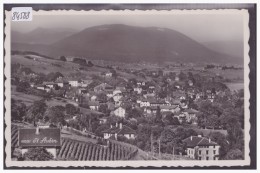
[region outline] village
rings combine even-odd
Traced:
[[[107,140],[113,140],[120,141],[131,144],[151,153],[153,155],[159,152],[182,155],[192,159],[203,160],[214,160],[223,159],[228,152],[227,147],[222,151],[228,141],[226,139],[228,127],[226,120],[229,121],[225,111],[220,111],[221,104],[230,104],[234,101],[236,102],[242,99],[237,92],[233,93],[222,83],[224,77],[217,75],[213,76],[204,76],[199,73],[190,70],[177,72],[165,67],[166,70],[156,68],[151,70],[137,70],[107,67],[101,72],[91,75],[83,77],[69,77],[58,72],[42,77],[42,74],[37,73],[18,64],[19,68],[12,74],[12,85],[16,87],[16,91],[29,93],[35,95],[41,96],[46,99],[39,101],[40,106],[45,105],[52,100],[62,103],[65,106],[47,106],[40,117],[36,118],[25,115],[16,119],[33,123],[36,126],[43,127],[56,126],[63,129],[72,128],[93,136]],[[174,142],[163,139],[164,145],[159,146],[158,141],[164,136],[172,132],[172,138],[179,139]],[[86,66],[90,69],[98,66],[86,60],[86,64],[79,64],[80,69]],[[133,74],[137,76],[136,78],[127,78],[122,75],[122,71],[125,73]],[[60,60],[70,63],[79,63],[70,58]],[[27,107],[29,114],[34,105]],[[174,65],[172,69],[177,68]]]

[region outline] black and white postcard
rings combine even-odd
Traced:
[[[247,9],[189,10],[66,10],[36,10],[23,7],[5,11],[5,39],[4,43],[5,55],[5,116],[5,163],[7,167],[83,167],[123,167],[128,166],[134,168],[150,166],[154,167],[231,166],[250,166],[250,116],[249,103],[250,95],[249,86],[250,60],[249,53],[250,47],[248,43],[250,35],[249,22],[249,13]]]

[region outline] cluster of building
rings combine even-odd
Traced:
[[[120,83],[116,86],[112,86],[105,82],[100,83],[93,87],[88,87],[95,79],[90,78],[79,80],[64,78],[59,78],[53,82],[45,82],[41,85],[33,86],[37,89],[49,92],[52,90],[58,90],[67,86],[67,87],[64,93],[64,97],[79,104],[82,102],[83,97],[91,111],[100,111],[101,105],[106,105],[110,115],[116,116],[124,119],[127,115],[127,108],[131,107],[133,109],[141,110],[144,117],[155,116],[158,110],[159,110],[163,118],[170,114],[173,118],[177,118],[180,124],[185,123],[189,123],[197,126],[197,119],[198,111],[189,107],[187,99],[192,99],[195,101],[199,99],[207,99],[213,102],[214,98],[218,94],[214,91],[208,90],[205,92],[199,92],[193,87],[193,83],[190,79],[188,82],[190,89],[184,91],[178,76],[176,76],[174,80],[168,79],[170,83],[174,83],[176,90],[168,94],[166,98],[162,99],[158,97],[158,92],[161,88],[161,84],[155,84],[145,81],[137,81],[129,87],[130,80]],[[195,153],[199,155],[196,159],[210,160],[214,160],[218,159],[218,148],[215,148],[217,144],[202,137],[192,137],[184,141],[189,144],[187,149],[188,157],[195,158]],[[127,126],[117,123],[116,125],[111,127],[103,132],[105,140],[113,136],[117,139],[119,136],[123,136],[128,139],[132,139],[136,138],[136,134],[134,130]],[[111,72],[100,73],[101,77],[109,78],[113,77]],[[105,116],[99,118],[101,124],[107,122],[107,117]],[[206,151],[205,146],[208,148]],[[100,97],[102,94],[102,100]]]

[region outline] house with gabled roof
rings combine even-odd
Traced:
[[[144,98],[140,100],[140,107],[149,107],[150,105],[150,100],[146,98]]]
[[[149,106],[151,107],[146,107],[144,108],[144,112],[148,114],[155,114],[156,113],[158,108],[156,107],[158,106]]]
[[[112,114],[119,117],[124,118],[125,118],[126,110],[126,109],[121,106],[120,106],[113,111],[110,113]]]
[[[132,129],[129,127],[125,125],[122,125],[122,123],[116,123],[116,125],[114,126],[111,125],[111,127],[109,129],[105,130],[101,133],[103,133],[105,139],[107,139],[113,136],[114,136],[117,141],[118,136],[123,136],[127,138],[128,139],[135,139],[136,137],[136,132]]]
[[[50,92],[51,90],[51,88],[45,85],[40,85],[36,86],[36,89],[41,90],[45,90],[43,91]]]
[[[57,83],[52,82],[43,82],[43,85],[45,85],[50,88],[53,88],[59,85],[55,84]]]
[[[135,87],[134,90],[134,92],[137,92],[137,94],[141,94],[142,90],[142,88],[140,87]]]
[[[197,123],[197,115],[199,111],[198,111],[194,109],[184,109],[186,110],[182,111],[186,113],[186,121],[188,122],[196,125]]]
[[[94,88],[95,93],[96,92],[100,92],[105,91],[107,92],[112,91],[113,93],[114,88],[110,85],[106,83],[101,83],[103,84],[98,85],[95,87]]]
[[[166,105],[162,105],[161,107],[160,105],[161,112],[170,112],[174,113],[180,111],[180,110],[179,106],[173,105],[172,106]]]
[[[212,142],[210,138],[203,137],[200,135],[196,136],[191,136],[183,140],[183,144],[184,142],[186,145],[186,150],[187,156],[193,159],[200,160],[218,160],[219,158],[219,153],[220,145],[213,141]]]
[[[92,111],[93,110],[97,111],[98,110],[100,105],[98,101],[91,101],[89,102],[88,103],[89,107]]]

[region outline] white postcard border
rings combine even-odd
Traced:
[[[153,15],[178,14],[196,13],[211,14],[218,14],[239,12],[243,14],[244,20],[244,77],[245,117],[244,121],[245,121],[244,135],[245,137],[245,160],[228,160],[208,161],[186,160],[180,160],[168,161],[164,160],[154,161],[12,161],[11,158],[11,92],[11,77],[10,73],[11,59],[10,39],[11,19],[11,11],[5,11],[5,42],[4,40],[5,55],[4,60],[5,64],[4,71],[6,78],[4,85],[5,85],[5,94],[4,92],[6,98],[4,103],[6,110],[5,115],[5,122],[6,126],[5,131],[5,139],[7,142],[5,148],[6,155],[5,162],[7,167],[13,167],[11,166],[20,167],[67,167],[71,166],[76,167],[125,167],[127,166],[135,168],[140,167],[160,167],[164,166],[169,167],[175,167],[179,166],[188,167],[198,166],[202,167],[207,166],[217,166],[221,167],[226,166],[245,166],[250,165],[250,159],[249,154],[250,150],[249,146],[250,138],[249,130],[250,130],[250,121],[249,101],[250,97],[249,84],[249,71],[250,73],[249,64],[250,60],[249,55],[249,44],[248,44],[250,32],[249,29],[249,15],[247,10],[224,9],[222,10],[169,10],[171,11],[163,10],[148,10],[144,11],[140,10],[121,10],[117,11],[111,10],[106,10],[96,11],[92,10],[88,11],[80,10],[82,11],[68,10],[59,10],[45,11],[41,10],[37,11],[33,11],[33,15],[87,15],[94,15],[98,14],[103,15],[135,15],[142,14]]]

